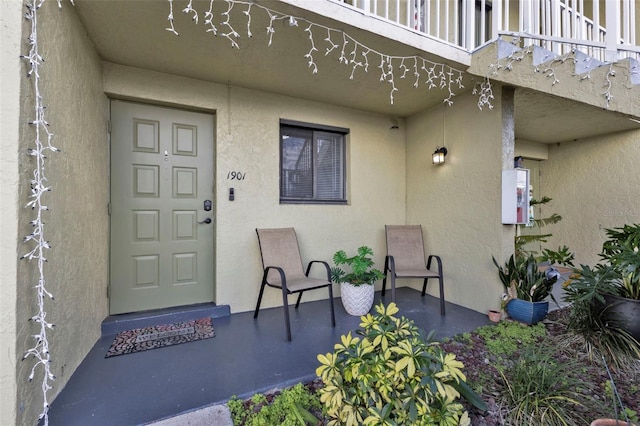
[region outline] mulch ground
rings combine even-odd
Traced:
[[[473,426],[487,426],[504,425],[509,409],[502,405],[500,399],[502,385],[499,372],[494,365],[495,356],[488,350],[483,338],[475,333],[470,333],[470,340],[459,341],[455,339],[442,343],[443,348],[448,352],[455,353],[457,358],[464,364],[463,371],[467,377],[467,381],[471,386],[482,383],[482,396],[488,407],[488,411],[481,412],[463,400],[462,401],[468,411]],[[587,423],[573,422],[577,424],[587,424],[595,418],[614,418],[614,411],[611,399],[605,388],[609,378],[607,371],[601,364],[591,361],[579,345],[565,343],[572,340],[566,329],[567,309],[550,312],[544,323],[548,333],[547,338],[554,339],[558,346],[557,361],[562,362],[568,357],[579,360],[581,367],[578,374],[585,383],[593,383],[592,387],[586,386],[581,391],[586,399],[593,402],[582,407],[576,407],[576,417],[589,419]],[[615,385],[624,405],[640,415],[640,361],[635,371],[629,372],[611,371]],[[313,393],[324,385],[317,379],[305,384]],[[269,401],[280,392],[267,395]],[[494,378],[487,382],[487,377]]]
[[[568,334],[566,326],[568,311],[566,307],[565,309],[550,312],[544,322],[549,337],[558,344],[557,361],[561,362],[568,357],[579,361],[581,366],[576,374],[586,383],[593,383],[593,389],[586,386],[581,391],[586,399],[593,402],[581,407],[576,407],[575,415],[588,420],[587,424],[595,418],[614,418],[613,404],[605,389],[609,376],[602,364],[591,360],[580,345],[566,343],[577,340]],[[500,404],[500,397],[502,385],[500,375],[493,364],[494,356],[488,351],[483,338],[475,333],[471,333],[472,344],[453,341],[443,344],[447,352],[455,353],[457,358],[463,363],[468,384],[483,383],[482,397],[489,407],[489,411],[483,413],[466,404],[473,426],[503,425],[509,410]],[[624,405],[640,415],[640,363],[634,372],[611,371],[614,382]],[[494,377],[495,381],[487,382],[485,377]]]

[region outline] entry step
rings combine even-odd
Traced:
[[[218,318],[230,315],[230,309],[229,305],[217,305],[213,303],[200,304],[185,306],[166,308],[155,310],[134,313],[113,315],[108,316],[102,323],[101,328],[101,332],[103,336],[116,334],[128,330],[178,322],[188,321],[206,317]]]

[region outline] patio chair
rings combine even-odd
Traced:
[[[281,289],[282,293],[287,340],[291,341],[291,334],[289,314],[288,295],[298,293],[298,299],[294,308],[298,309],[303,292],[324,287],[328,288],[332,327],[335,327],[335,319],[332,288],[331,273],[330,268],[327,262],[316,260],[310,261],[304,273],[296,235],[294,228],[282,228],[280,229],[256,229],[260,247],[262,262],[264,270],[258,299],[253,318],[257,318],[265,286]],[[313,278],[308,276],[314,262],[325,266],[326,272],[326,279]]]
[[[436,255],[429,255],[426,264],[422,230],[421,225],[385,225],[387,252],[385,261],[383,285],[381,295],[385,295],[387,277],[390,273],[392,299],[395,303],[395,278],[424,278],[422,297],[426,294],[427,281],[431,278],[438,278],[439,282],[440,306],[441,315],[445,315],[445,306],[442,263],[440,257]],[[433,259],[437,264],[437,270],[430,270]]]

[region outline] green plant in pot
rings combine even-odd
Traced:
[[[508,315],[513,319],[529,324],[534,324],[540,321],[547,315],[549,306],[548,297],[557,303],[551,291],[559,276],[550,270],[540,271],[538,261],[531,253],[528,257],[511,255],[509,259],[504,266],[500,266],[494,256],[493,263],[497,267],[500,279],[506,291],[505,308]]]
[[[574,275],[570,284],[565,287],[565,299],[574,305],[569,320],[569,328],[584,338],[589,351],[595,349],[616,366],[623,366],[640,357],[640,223],[605,230],[608,238],[604,243],[600,254],[601,262],[594,266],[581,265]]]
[[[556,250],[544,249],[539,257],[537,251],[533,249],[537,244],[546,243],[552,233],[524,233],[524,229],[541,228],[560,222],[563,217],[555,213],[549,216],[531,219],[527,225],[519,224],[515,226],[514,247],[514,253],[503,266],[500,266],[494,256],[493,263],[498,269],[500,279],[505,289],[502,299],[502,310],[507,312],[511,318],[529,324],[534,324],[541,320],[547,315],[549,306],[547,298],[549,297],[557,304],[556,300],[552,293],[553,286],[561,275],[558,265],[573,266],[574,256],[565,245]],[[548,197],[543,197],[539,200],[533,199],[529,202],[531,206],[544,205],[553,201]],[[565,272],[571,271],[565,267]]]
[[[385,277],[380,270],[374,268],[373,253],[372,249],[367,246],[360,246],[354,256],[348,256],[344,250],[340,250],[335,253],[333,257],[333,261],[335,265],[331,270],[332,280],[337,283],[341,283],[341,298],[344,308],[349,314],[357,316],[365,315],[372,307],[375,290],[374,286],[375,282]],[[344,271],[340,266],[349,266],[350,272]]]

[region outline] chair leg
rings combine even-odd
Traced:
[[[384,272],[384,276],[382,284],[381,296],[384,296],[385,294],[386,289],[387,277],[389,270],[389,264],[388,266],[389,261],[389,257],[387,255],[385,258]]]
[[[396,298],[396,294],[395,275],[392,271],[391,276],[391,286],[392,302],[394,302],[395,304]]]
[[[292,341],[291,334],[289,312],[289,310],[287,292],[286,292],[283,287],[282,291],[283,301],[283,305],[285,320],[285,325],[287,333],[287,339],[290,343],[291,339]]]
[[[331,313],[332,327],[335,327],[336,322],[335,321],[335,317],[333,299],[332,285],[331,283],[328,287],[329,294],[329,298]]]
[[[295,309],[298,309],[301,299],[303,291],[299,292],[297,300],[295,307]]]
[[[261,286],[257,303],[254,314],[254,319],[258,317],[261,301],[266,283],[263,279]]]
[[[440,303],[440,308],[442,317],[443,316],[445,315],[445,306],[444,289],[443,278],[442,274],[440,274],[439,279]]]
[[[421,295],[423,298],[426,294],[426,290],[429,278],[425,278],[423,284],[423,286]]]
[[[442,274],[439,278],[440,303],[440,307],[441,315],[444,316],[445,314],[445,307],[444,290],[443,279]],[[424,281],[422,292],[422,296],[426,296],[426,291],[427,283],[429,278],[425,278]]]

